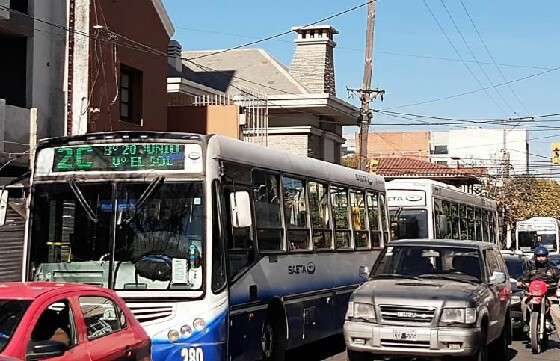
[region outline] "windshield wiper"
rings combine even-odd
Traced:
[[[127,223],[133,218],[135,213],[142,209],[146,202],[158,187],[162,184],[166,177],[161,176],[156,178],[149,184],[141,195],[138,200],[134,206],[134,212],[132,212],[130,216],[126,217],[122,222]]]
[[[479,282],[471,279],[467,279],[455,277],[450,275],[430,274],[424,274],[417,277],[421,278],[432,279],[437,279],[448,280],[466,283],[477,284],[481,282]],[[458,274],[457,276],[465,276],[475,278],[472,276],[466,275],[462,275]]]
[[[371,278],[373,279],[380,278],[397,278],[406,279],[421,280],[421,278],[413,276],[408,276],[400,274],[392,273],[394,274],[381,274],[375,275]]]
[[[73,178],[69,180],[69,186],[79,203],[81,205],[90,221],[94,223],[98,223],[99,221],[95,213],[88,203],[80,189],[77,184],[75,179]]]

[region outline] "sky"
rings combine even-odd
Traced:
[[[502,119],[560,113],[559,90],[560,70],[553,69],[560,66],[560,28],[557,24],[560,11],[560,1],[542,0],[532,3],[498,0],[378,0],[375,35],[373,86],[387,91],[383,102],[375,101],[374,108],[397,112],[465,119]],[[294,26],[307,24],[340,11],[365,3],[367,0],[342,0],[336,1],[304,0],[263,1],[249,0],[207,0],[203,3],[184,0],[163,0],[176,29],[175,37],[187,50],[223,49],[285,31]],[[337,96],[356,105],[356,100],[347,98],[346,87],[360,87],[363,74],[366,10],[365,6],[360,9],[327,21],[340,32],[336,39],[335,59],[337,90]],[[550,156],[550,142],[560,142],[560,130],[546,129],[556,123],[521,123],[530,130],[529,134],[531,158],[541,160]],[[438,122],[425,117],[419,122],[376,113],[371,130],[448,130],[449,126],[417,125],[422,122]],[[288,66],[294,51],[294,34],[257,45]],[[487,90],[448,99],[441,99],[482,88]],[[506,81],[514,81],[507,86],[494,87]],[[381,126],[385,122],[399,126]],[[516,81],[533,75],[528,80]],[[547,119],[560,119],[559,115]],[[349,127],[345,133],[355,130]]]

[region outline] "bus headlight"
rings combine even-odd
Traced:
[[[179,331],[175,330],[170,330],[167,335],[168,338],[170,342],[174,343],[175,342],[179,339],[180,336]]]
[[[193,322],[193,326],[196,331],[202,331],[206,328],[206,324],[204,320],[201,318],[196,318]]]
[[[185,325],[180,328],[180,333],[184,336],[188,338],[189,337],[192,335],[192,329],[189,325]]]

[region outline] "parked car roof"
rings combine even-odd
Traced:
[[[404,239],[392,241],[387,246],[395,246],[418,245],[431,245],[444,246],[457,247],[486,248],[490,248],[494,246],[494,244],[486,242],[463,240],[441,239]]]
[[[0,284],[0,299],[10,299],[33,300],[48,292],[59,291],[100,291],[100,288],[94,286],[79,284],[69,284],[49,282],[39,282],[17,283],[4,283]]]

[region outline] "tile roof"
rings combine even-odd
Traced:
[[[308,93],[306,89],[291,76],[287,68],[276,60],[262,49],[240,49],[207,56],[217,50],[201,51],[186,51],[182,52],[183,64],[183,71],[182,76],[186,79],[232,95],[243,94],[239,88],[248,92],[256,92],[263,95],[298,94]],[[191,63],[186,59],[192,59]]]
[[[443,177],[447,178],[460,177],[479,177],[487,175],[487,171],[486,168],[479,167],[459,168],[453,168],[443,165],[435,164],[430,162],[412,158],[375,158],[378,162],[376,173],[386,177],[406,176],[421,177]]]

